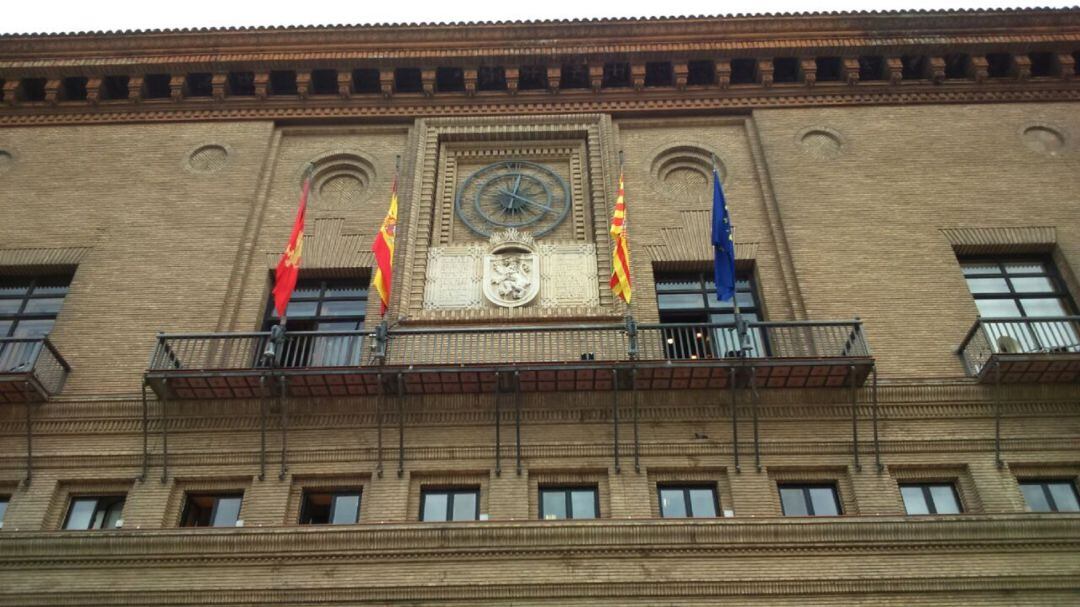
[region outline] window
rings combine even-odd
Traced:
[[[474,488],[466,489],[424,489],[421,494],[421,508],[420,517],[421,521],[473,521],[479,519],[479,489]]]
[[[1027,480],[1020,482],[1020,487],[1028,507],[1032,512],[1080,512],[1080,500],[1077,493],[1075,482],[1070,480]]]
[[[714,487],[704,486],[659,485],[658,488],[661,516],[665,518],[710,518],[718,516],[717,494]]]
[[[918,484],[906,484],[900,485],[901,494],[904,502],[906,513],[910,515],[941,514],[960,514],[962,510],[956,490],[952,483],[922,483]]]
[[[1062,317],[1075,314],[1076,307],[1049,259],[1009,257],[1005,258],[969,258],[960,260],[963,273],[980,315],[984,318],[1001,319],[1045,318]],[[1080,335],[1074,322],[1049,320],[986,322],[985,328],[996,352],[1017,353],[1080,351]]]
[[[39,339],[49,334],[68,291],[71,276],[63,275],[0,278],[0,337]],[[32,342],[0,342],[0,372],[19,371],[32,360],[37,344]]]
[[[597,487],[549,487],[540,489],[540,519],[545,520],[582,519],[594,519],[598,517],[599,507]]]
[[[278,359],[282,367],[322,367],[360,365],[362,355],[362,336],[358,331],[363,328],[367,306],[368,290],[368,279],[339,279],[335,280],[299,280],[286,310],[286,327],[288,331],[355,332],[343,335],[316,335],[296,336],[287,342]],[[264,331],[279,322],[271,295],[264,325]]]
[[[323,491],[305,491],[300,517],[300,524],[354,524],[358,522],[361,494],[361,490]]]
[[[113,495],[111,496],[72,496],[68,512],[63,528],[67,530],[88,530],[111,529],[116,528],[121,520],[125,499],[125,495]]]
[[[664,331],[666,353],[669,358],[689,359],[735,357],[741,352],[736,328],[732,301],[722,302],[717,299],[712,272],[680,272],[676,273],[656,273],[657,299],[661,323],[676,325]],[[760,309],[753,279],[749,273],[738,273],[736,283],[736,295],[743,318],[750,322],[760,320]],[[765,354],[765,344],[762,328],[751,328],[749,356],[761,356]]]
[[[181,527],[233,527],[237,525],[243,497],[243,493],[215,494],[204,493],[200,494],[188,494],[186,503],[181,520]]]
[[[842,513],[837,490],[834,485],[786,485],[779,485],[782,509],[784,516],[835,516]]]
[[[11,496],[4,495],[0,495],[0,528],[2,528],[5,514]]]

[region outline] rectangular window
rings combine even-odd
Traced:
[[[998,322],[985,322],[984,326],[995,352],[1005,353],[1080,352],[1080,335],[1076,322],[1059,319],[1076,314],[1076,307],[1051,261],[1044,258],[998,257],[960,258],[960,263],[967,285],[981,316],[985,319],[1002,319]]]
[[[75,496],[71,498],[70,504],[63,528],[67,530],[89,530],[112,529],[117,527],[117,523],[121,520],[125,499],[125,495],[113,495],[111,496]]]
[[[962,510],[956,490],[952,483],[920,483],[899,485],[907,514],[912,515],[941,514],[960,514]]]
[[[313,335],[295,335],[287,341],[278,358],[279,365],[286,367],[322,367],[355,366],[361,364],[363,353],[363,336],[358,332],[363,328],[368,302],[368,278],[324,280],[307,279],[299,280],[286,309],[286,329],[290,332],[319,332],[325,334]],[[271,326],[280,323],[271,294],[263,330],[268,332]]]
[[[661,516],[665,518],[713,518],[718,516],[717,494],[714,487],[704,486],[660,485],[658,488]]]
[[[540,519],[545,520],[582,519],[593,519],[598,518],[599,509],[598,492],[596,487],[547,487],[540,489]]]
[[[469,488],[467,489],[423,489],[421,496],[421,506],[420,519],[425,522],[432,521],[436,522],[449,521],[474,521],[479,519],[479,488]]]
[[[1028,507],[1032,512],[1080,512],[1080,503],[1075,482],[1071,480],[1026,480],[1020,482],[1020,487]]]
[[[186,503],[181,520],[181,527],[232,527],[236,526],[241,508],[243,493],[212,494],[208,493],[200,493],[198,494],[188,494]]]
[[[842,513],[837,488],[832,484],[818,485],[806,485],[784,484],[778,486],[780,494],[783,515],[788,516],[836,516]]]
[[[4,495],[0,495],[0,528],[2,528],[5,514],[11,496]]]
[[[742,350],[735,327],[734,305],[732,301],[721,302],[717,298],[712,272],[658,272],[655,279],[660,323],[673,325],[664,331],[666,357],[676,359],[721,358],[738,356]],[[742,317],[749,322],[761,320],[760,305],[752,275],[741,271],[736,278],[736,296]],[[753,327],[749,333],[750,340],[748,354],[755,357],[767,355],[763,329]]]
[[[361,494],[361,490],[342,490],[338,491],[305,491],[300,517],[299,524],[354,524],[358,522]]]
[[[0,338],[23,338],[36,339],[46,336],[51,332],[68,290],[71,279],[70,275],[47,275],[35,277],[0,277]],[[38,344],[34,342],[7,341],[0,343],[0,372],[11,371],[21,371],[32,359]]]

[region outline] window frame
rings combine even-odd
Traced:
[[[599,487],[595,484],[574,484],[566,485],[560,484],[558,485],[543,485],[538,487],[538,509],[539,519],[547,521],[554,520],[596,520],[601,518],[601,514],[599,494]],[[593,500],[595,517],[590,518],[579,518],[574,516],[572,505],[572,492],[587,490],[593,492]],[[544,509],[544,495],[547,491],[564,493],[565,505],[567,516],[564,518],[546,519]]]
[[[1080,488],[1077,487],[1077,478],[1026,478],[1017,480],[1025,504],[1030,512],[1035,513],[1063,513],[1080,512],[1080,510],[1060,510],[1049,489],[1049,485],[1067,485],[1071,490],[1078,503],[1080,503]],[[1036,510],[1032,509],[1023,490],[1023,485],[1038,485],[1042,489],[1043,495],[1051,509],[1046,511]]]
[[[964,514],[966,510],[955,482],[949,481],[916,481],[914,482],[900,482],[897,487],[901,489],[901,498],[904,505],[906,515],[911,516],[949,515]],[[937,504],[934,502],[931,491],[931,487],[948,487],[951,491],[958,508],[958,512],[953,512],[941,513],[937,511]],[[928,511],[926,514],[913,514],[909,511],[907,502],[903,497],[903,487],[916,487],[920,488]]]
[[[810,483],[792,482],[777,482],[778,496],[780,500],[781,510],[783,516],[801,517],[804,516],[810,517],[821,516],[844,516],[844,511],[839,488],[835,482],[816,482]],[[836,507],[836,514],[815,514],[812,501],[810,494],[810,489],[822,489],[826,488],[831,490],[834,503]],[[804,504],[807,514],[803,515],[797,514],[789,514],[784,510],[783,489],[802,489]]]
[[[1077,305],[1055,262],[1049,256],[1029,255],[1004,256],[998,255],[968,255],[957,257],[965,283],[973,300],[1009,300],[1014,301],[1020,314],[1018,318],[1038,320],[1039,316],[1029,316],[1022,305],[1022,299],[1061,299],[1066,309],[1066,315],[1077,315]],[[1009,290],[1003,293],[973,293],[968,282],[968,278],[1003,278]],[[1046,292],[1020,291],[1016,289],[1012,279],[1019,278],[1036,278],[1045,276],[1051,284],[1054,291]],[[1046,272],[1033,272],[1009,273],[1004,266],[1011,263],[1040,263]],[[995,264],[999,271],[991,274],[969,274],[965,272],[965,264]]]
[[[715,484],[705,483],[692,483],[662,482],[657,484],[657,497],[661,518],[722,518],[722,511],[720,507],[719,496],[719,492]],[[683,492],[683,497],[686,508],[687,515],[683,517],[666,516],[664,511],[663,496],[663,490],[678,490]],[[692,501],[690,495],[690,490],[707,490],[711,492],[713,505],[715,514],[711,516],[698,516],[693,513]]]
[[[480,520],[481,501],[481,488],[476,486],[460,487],[440,487],[421,487],[418,520],[422,522],[440,523],[461,522],[474,522]],[[444,520],[426,520],[424,516],[427,499],[431,494],[447,494],[447,502]],[[461,494],[473,494],[475,506],[474,518],[469,520],[457,520],[453,519],[455,496]]]
[[[192,491],[184,493],[184,506],[181,513],[179,526],[183,528],[228,528],[235,527],[236,523],[243,520],[241,516],[245,491]],[[187,524],[191,514],[191,507],[193,503],[193,498],[210,497],[214,498],[214,502],[210,512],[208,525],[193,525]],[[231,526],[218,526],[214,525],[221,499],[240,498],[240,507],[237,511],[237,517]]]
[[[366,321],[367,311],[371,290],[370,277],[362,278],[302,278],[297,281],[297,285],[287,305],[287,326],[290,321],[316,324],[330,322],[356,322],[356,329],[341,329],[345,330],[362,330]],[[339,301],[362,301],[363,305],[360,313],[340,316],[328,316],[321,313],[325,303]],[[268,331],[271,326],[278,324],[280,319],[276,314],[273,294],[271,289],[263,319],[263,330]],[[288,314],[288,305],[295,303],[316,302],[316,314]],[[340,286],[347,288],[363,288],[365,296],[327,296],[332,286]],[[311,283],[318,283],[319,294],[312,297],[304,296],[297,299],[295,294]],[[289,327],[290,331],[303,331],[308,329]]]
[[[298,525],[336,525],[355,524],[359,523],[363,499],[363,488],[313,488],[301,490],[301,504],[298,519]],[[327,523],[317,523],[303,520],[309,515],[309,498],[313,495],[329,495],[331,500]],[[338,497],[348,497],[356,495],[357,501],[355,520],[350,523],[334,523]]]
[[[89,531],[104,530],[117,527],[104,527],[108,511],[118,503],[120,511],[116,521],[123,521],[123,511],[126,504],[127,494],[75,494],[69,496],[67,512],[60,528],[65,531]],[[69,527],[76,502],[94,500],[95,504],[90,519],[90,526],[86,528],[73,528]],[[93,526],[98,518],[99,513],[103,513],[101,522],[103,526]],[[103,501],[109,507],[103,508]]]
[[[0,301],[19,301],[18,308],[12,312],[0,312],[0,323],[10,323],[6,330],[0,331],[0,338],[15,337],[15,332],[19,325],[26,321],[38,321],[43,320],[52,321],[49,330],[40,335],[45,338],[52,333],[57,319],[70,292],[70,286],[73,276],[68,272],[36,274],[29,276],[10,275],[0,277],[0,287],[4,286],[2,281],[21,282],[25,281],[27,285],[25,291],[18,295],[10,295],[0,292]],[[32,300],[60,299],[60,304],[55,312],[27,312],[26,309]],[[37,289],[48,285],[57,288],[58,284],[49,285],[44,283],[52,282],[63,283],[63,292],[59,294],[55,293],[38,294]],[[31,339],[38,338],[33,336],[19,336]],[[4,346],[0,343],[0,352]]]
[[[715,294],[715,289],[708,286],[714,279],[713,271],[704,270],[682,271],[654,271],[654,284],[658,317],[661,325],[730,325],[734,331],[734,303],[728,308],[710,306],[710,297]],[[713,344],[713,336],[702,336],[703,331],[698,331],[694,337],[689,337],[689,332],[683,335],[683,329],[673,327],[664,332],[666,340],[665,355],[670,359],[729,358],[733,351],[737,357],[742,355],[742,350],[725,350],[730,346],[738,347],[738,343],[728,344],[727,340],[717,339]],[[753,270],[736,271],[734,299],[749,293],[751,306],[740,305],[740,315],[751,317],[748,322],[763,322],[765,317],[756,279]],[[749,354],[754,357],[769,357],[770,345],[764,328],[756,327],[750,329],[752,349]],[[664,308],[662,303],[665,296],[700,295],[699,307],[689,308]],[[677,283],[684,282],[696,282],[694,287],[667,289],[660,287],[663,282]],[[729,315],[733,317],[730,323],[713,322],[712,318],[717,315]],[[728,330],[716,328],[712,331]]]

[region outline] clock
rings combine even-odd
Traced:
[[[488,238],[494,232],[509,229],[527,230],[538,238],[554,230],[565,220],[571,205],[570,190],[563,179],[545,166],[533,162],[517,160],[495,162],[478,170],[461,183],[455,202],[455,212],[459,218],[473,233]]]

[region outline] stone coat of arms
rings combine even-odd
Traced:
[[[540,257],[535,250],[535,242],[531,235],[511,229],[504,232],[493,234],[489,240],[488,251],[483,260],[483,291],[488,300],[501,307],[517,307],[525,305],[534,300],[540,290]]]

